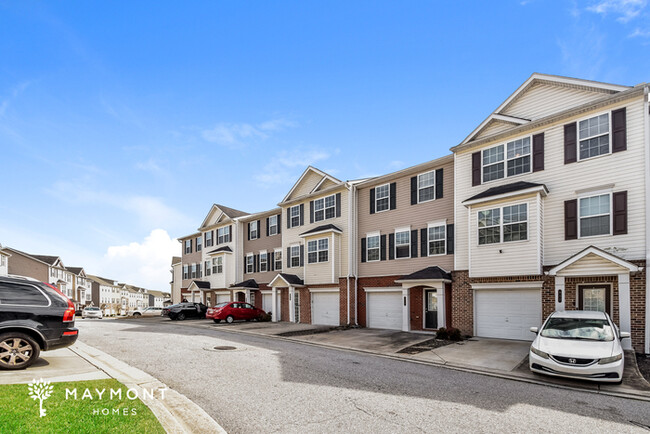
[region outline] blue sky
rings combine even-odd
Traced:
[[[214,201],[252,213],[276,206],[309,163],[344,180],[386,173],[447,154],[534,71],[629,85],[650,80],[650,11],[645,0],[454,2],[311,1],[101,2],[92,1],[22,2],[0,0],[0,156],[3,190],[0,196],[0,243],[33,253],[60,255],[67,266],[84,266],[88,272],[156,289],[168,289],[170,256],[181,251],[174,238],[195,231]]]

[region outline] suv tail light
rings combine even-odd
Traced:
[[[42,282],[54,290],[66,301],[67,301],[68,307],[65,311],[63,317],[63,322],[73,322],[75,317],[75,309],[74,305],[70,299],[66,296],[56,287],[48,283]]]

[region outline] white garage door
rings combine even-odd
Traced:
[[[402,292],[377,292],[375,293],[367,293],[367,301],[366,305],[368,318],[368,327],[373,328],[402,330]]]
[[[216,301],[217,305],[218,303],[229,302],[231,298],[230,295],[216,295]]]
[[[266,312],[272,312],[273,309],[272,304],[272,294],[263,294],[262,297],[262,309]],[[280,315],[281,311],[280,300],[281,300],[280,296],[280,292],[278,292],[277,295],[277,307],[278,313],[277,311],[278,316],[277,320],[279,321],[281,320]]]
[[[535,335],[529,331],[529,327],[539,327],[541,323],[541,291],[537,290],[475,290],[476,336],[485,337],[524,340],[532,341]]]
[[[338,326],[340,321],[339,302],[340,297],[338,292],[325,292],[321,293],[311,293],[312,311],[312,324],[327,325]]]

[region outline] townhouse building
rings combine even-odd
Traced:
[[[171,294],[165,292],[154,290],[147,290],[146,294],[148,298],[148,302],[147,307],[159,307],[161,308],[171,303]]]
[[[101,308],[105,316],[113,316],[122,314],[123,308],[121,294],[121,287],[118,282],[112,279],[93,275],[87,275],[88,280],[91,282],[91,290],[92,294],[91,299],[91,305]]]
[[[357,231],[356,250],[357,269],[356,295],[353,299],[358,324],[365,327],[402,330],[433,330],[451,325],[451,275],[454,259],[454,162],[452,154],[444,157],[396,172],[366,180],[355,186]]]
[[[629,87],[534,73],[460,144],[454,147],[456,245],[452,297],[452,324],[468,334],[487,337],[533,340],[534,335],[527,330],[540,324],[552,311],[580,309],[606,311],[621,330],[632,333],[632,339],[622,341],[626,346],[648,352],[646,260],[648,253],[647,233],[648,201],[648,85]]]
[[[182,299],[181,296],[182,272],[182,258],[174,256],[172,258],[170,271],[172,275],[172,279],[170,282],[170,286],[171,302],[175,304],[180,303]]]
[[[180,296],[181,300],[194,301],[193,298],[195,295],[190,292],[189,287],[193,280],[201,279],[202,248],[203,242],[201,234],[197,232],[177,239],[182,244],[181,269],[181,273]],[[196,302],[200,301],[199,295],[196,295]]]
[[[92,291],[91,282],[88,278],[83,267],[65,267],[72,275],[72,287],[73,301],[75,304],[75,309],[80,310],[92,302]]]
[[[36,255],[20,251],[10,247],[4,247],[1,251],[11,255],[11,261],[9,261],[7,266],[8,274],[30,277],[55,286],[70,299],[74,299],[73,288],[73,274],[66,269],[60,257],[56,256],[42,255]]]

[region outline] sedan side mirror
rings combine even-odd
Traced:
[[[530,327],[530,332],[532,332],[536,334],[538,333],[538,327]]]
[[[632,337],[631,336],[630,332],[620,332],[620,339],[628,338]]]

